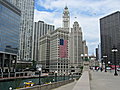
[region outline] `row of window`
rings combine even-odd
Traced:
[[[0,4],[0,27],[1,25],[0,30],[1,33],[0,38],[0,51],[3,51],[12,53],[16,53],[18,52],[19,40],[19,34],[20,28],[19,30],[20,22],[20,16],[11,10],[12,9],[7,8],[4,6]]]

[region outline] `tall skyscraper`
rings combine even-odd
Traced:
[[[8,1],[13,4],[14,4],[14,6],[18,7],[21,11],[21,27],[20,32],[21,30],[20,35],[20,47],[19,56],[19,60],[26,61],[31,61],[32,57],[31,58],[32,54],[32,40],[33,26],[34,11],[34,0],[6,0]]]
[[[98,53],[98,48],[95,49],[96,55],[96,59],[98,62],[99,51]]]
[[[82,50],[83,58],[85,58],[86,54],[88,57],[88,47],[86,43],[86,40],[83,40],[82,43]]]
[[[50,33],[47,34],[39,38],[39,50],[38,48],[39,52],[38,50],[39,54],[38,55],[40,56],[38,57],[39,59],[37,62],[37,63],[42,65],[42,72],[49,72],[50,70],[49,71],[50,63]]]
[[[54,31],[55,27],[54,25],[47,24],[42,21],[37,21],[39,22],[34,22],[33,29],[33,35],[32,42],[33,40],[32,45],[32,60],[37,61],[38,61],[40,57],[39,58],[40,54],[39,52],[40,50],[39,51],[40,47],[39,49],[40,43],[42,41],[39,40],[41,36],[42,37],[43,37],[48,33],[52,31]],[[42,47],[41,49],[43,49]],[[42,38],[41,37],[41,39],[42,39]],[[40,41],[40,42],[39,43],[39,41]],[[42,44],[41,43],[41,45],[42,45]]]
[[[120,63],[120,12],[118,11],[116,12],[111,14],[104,17],[100,19],[100,29],[101,43],[101,53],[102,57],[105,55],[107,55],[107,61],[111,61],[112,64],[114,64],[114,62],[113,55],[111,51],[114,45],[118,50],[117,55],[117,64]]]
[[[16,61],[18,53],[19,46],[20,34],[20,23],[21,11],[16,7],[7,1],[5,0],[0,0],[0,77],[10,77],[10,72],[14,72],[15,70],[15,65],[12,63],[16,63]]]
[[[98,49],[99,55],[98,53],[99,57],[98,55],[98,60],[101,61],[101,43],[99,43],[98,45]]]
[[[95,51],[96,51],[96,60],[102,61],[101,60],[101,46],[100,45],[102,44],[98,44],[98,46]]]
[[[71,66],[76,66],[81,65],[81,56],[83,47],[82,46],[82,39],[83,41],[82,37],[83,39],[81,27],[79,25],[77,21],[75,21],[73,25],[73,28],[71,29],[70,38],[70,62]]]

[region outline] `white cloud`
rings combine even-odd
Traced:
[[[84,34],[84,39],[86,39],[89,49],[89,53],[93,53],[94,50],[99,42],[100,31],[99,30],[99,20],[100,18],[116,11],[120,10],[120,1],[118,0],[39,0],[38,4],[43,7],[49,10],[54,10],[53,12],[43,11],[39,11],[35,9],[35,21],[42,20],[46,22],[46,23],[53,24],[57,27],[61,27],[62,25],[62,15],[63,9],[67,3],[67,5],[70,11],[71,27],[72,27],[74,21],[75,21],[74,17],[77,17],[77,20],[82,28],[82,30]]]
[[[56,27],[60,27],[60,26],[62,22],[61,18],[59,18],[62,16],[58,14],[60,13],[58,12],[49,12],[43,11],[39,11],[35,9],[34,12],[34,21],[36,22],[40,20],[45,22],[46,23],[55,25]],[[60,17],[59,17],[55,15],[59,15]]]

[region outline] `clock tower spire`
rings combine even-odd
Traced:
[[[70,18],[69,11],[67,6],[65,6],[63,13],[63,28],[65,28],[65,30],[69,30],[70,26]]]

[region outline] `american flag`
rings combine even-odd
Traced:
[[[60,39],[59,52],[59,56],[60,58],[64,58],[68,57],[67,49],[68,41],[66,40]]]

